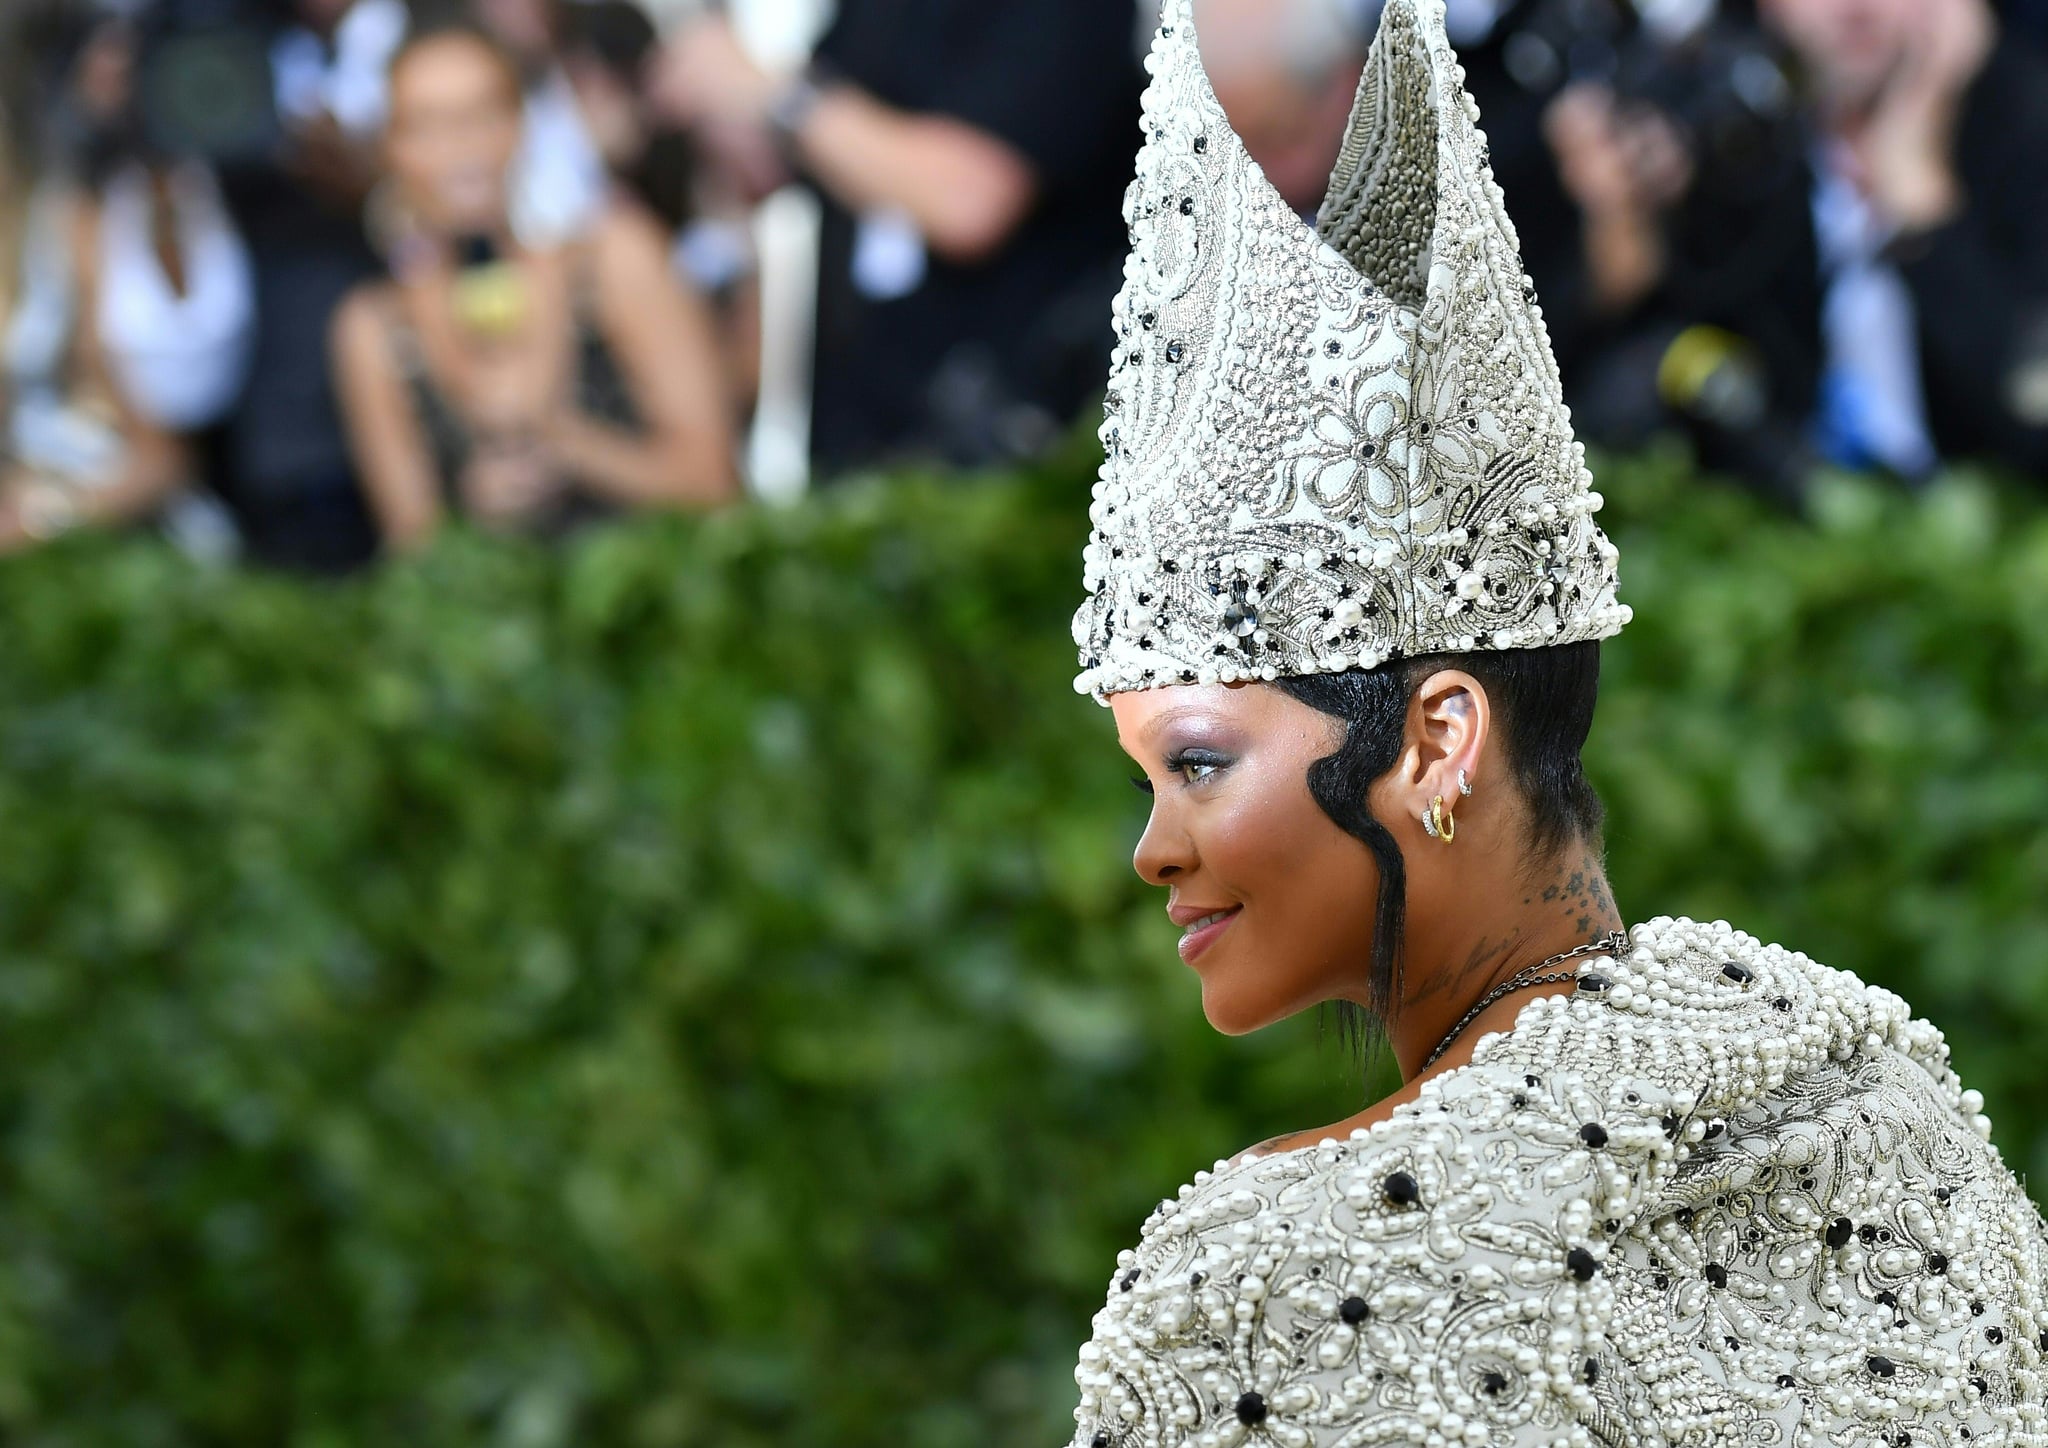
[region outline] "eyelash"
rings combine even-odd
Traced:
[[[1183,751],[1167,758],[1163,763],[1167,773],[1183,774],[1192,769],[1210,771],[1196,778],[1182,780],[1187,785],[1199,784],[1227,765],[1227,761],[1203,751]],[[1134,776],[1131,783],[1147,796],[1157,793],[1153,784],[1142,776]]]

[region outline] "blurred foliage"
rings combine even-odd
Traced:
[[[21,1445],[679,1445],[930,1448],[1058,1442],[1088,1317],[1149,1204],[1221,1153],[1357,1109],[1359,1072],[1305,1020],[1238,1042],[1212,1035],[1158,908],[1125,865],[1143,815],[1105,714],[1069,691],[1088,460],[1081,452],[1031,478],[852,484],[801,510],[642,523],[588,535],[563,555],[457,535],[429,556],[339,588],[206,571],[143,542],[78,541],[0,572],[0,1438]],[[1947,1028],[2015,1166],[2048,1160],[2048,834],[2048,517],[1965,477],[1913,500],[1847,481],[1824,487],[1807,522],[1774,516],[1657,455],[1602,468],[1637,624],[1615,645],[1591,757],[1610,806],[1615,882],[1630,913],[1721,915],[1896,988]]]

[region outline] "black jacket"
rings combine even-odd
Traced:
[[[1926,406],[1936,446],[1944,456],[1984,457],[2036,473],[2048,473],[2048,402],[2039,395],[2048,384],[2048,65],[2027,47],[2008,41],[1997,49],[1965,99],[1954,160],[1967,198],[1963,213],[1946,224],[1895,242],[1893,255],[1916,301]]]

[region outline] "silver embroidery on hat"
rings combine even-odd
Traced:
[[[1231,129],[1201,63],[1189,0],[1168,0],[1148,63],[1143,143],[1124,209],[1133,244],[1113,316],[1116,342],[1101,432],[1106,458],[1094,494],[1084,576],[1089,595],[1073,620],[1082,666],[1076,689],[1097,695],[1183,683],[1249,680],[1373,667],[1390,658],[1446,651],[1540,646],[1613,636],[1630,617],[1615,597],[1617,553],[1592,518],[1601,503],[1572,432],[1554,359],[1444,26],[1442,0],[1388,0],[1317,230],[1293,215]]]

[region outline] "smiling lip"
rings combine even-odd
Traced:
[[[1184,931],[1178,943],[1178,951],[1184,962],[1190,964],[1204,951],[1232,924],[1242,910],[1242,905],[1183,921]]]

